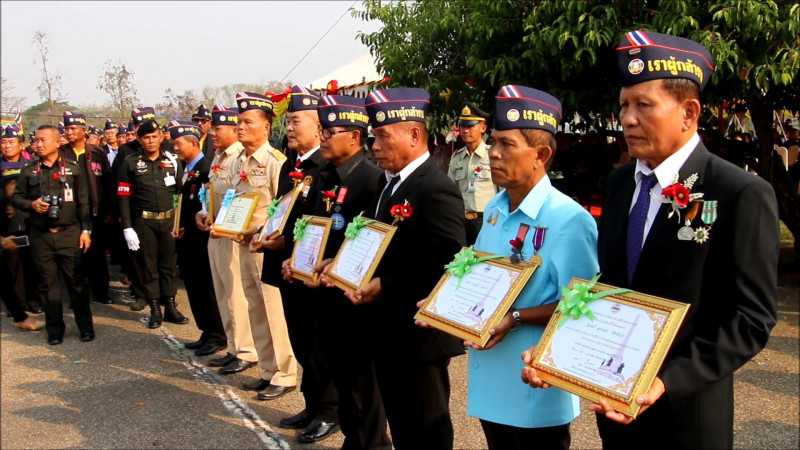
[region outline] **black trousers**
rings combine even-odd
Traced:
[[[450,386],[448,371],[449,359],[436,363],[423,361],[416,358],[404,357],[402,349],[398,352],[390,348],[376,350],[375,371],[381,395],[391,432],[394,448],[398,450],[415,449],[452,449],[454,436],[449,408]]]
[[[109,226],[98,216],[93,219],[93,228],[91,239],[92,243],[88,252],[82,256],[80,270],[87,279],[94,299],[99,301],[108,299],[109,283],[109,273],[106,254],[108,248]]]
[[[3,250],[0,259],[0,294],[10,313],[15,317],[16,322],[24,320],[28,315],[23,313],[28,306],[41,306],[38,298],[36,272],[30,246],[18,248],[14,250]],[[12,309],[21,311],[25,316],[13,312]]]
[[[476,242],[477,238],[482,226],[483,220],[483,213],[478,213],[478,218],[474,219],[464,219],[466,235],[467,245],[472,245]]]
[[[338,411],[339,422],[344,436],[343,449],[390,449],[392,444],[387,434],[387,421],[375,372],[372,355],[372,344],[364,330],[363,310],[371,305],[362,305],[356,307],[337,289],[326,289],[319,289],[321,303],[320,308],[319,332],[324,357],[327,362],[339,398]]]
[[[132,222],[133,228],[136,232],[140,241],[140,249],[134,253],[133,259],[136,276],[135,281],[138,285],[138,289],[146,300],[153,300],[165,297],[175,297],[177,289],[175,241],[171,234],[173,223],[173,218],[159,220],[134,217]]]
[[[528,450],[533,448],[542,449],[559,449],[568,450],[571,442],[570,423],[558,426],[538,428],[523,428],[481,420],[480,421],[490,450]]]
[[[90,309],[87,283],[85,278],[79,269],[80,260],[83,253],[79,247],[80,231],[79,225],[75,224],[57,233],[51,233],[47,230],[32,229],[29,234],[33,256],[38,273],[38,285],[40,300],[44,306],[46,323],[45,327],[49,337],[64,335],[65,327],[61,294],[60,274],[63,278],[70,297],[77,326],[81,332],[93,332],[92,314]]]
[[[314,300],[316,292],[304,286],[302,282],[297,281],[290,283],[282,281],[278,285],[281,295],[288,334],[296,359],[303,369],[302,379],[300,387],[305,401],[305,409],[317,419],[327,422],[336,422],[338,418],[337,406],[338,402],[338,395],[332,380],[327,362],[322,352],[318,327],[318,319],[317,304]]]
[[[182,239],[176,242],[178,251],[177,258],[180,271],[183,278],[191,310],[198,328],[201,332],[200,341],[227,346],[227,340],[221,318],[214,289],[207,247],[208,236],[199,236],[187,233]]]

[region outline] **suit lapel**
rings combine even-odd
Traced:
[[[629,212],[635,187],[634,169],[635,165],[631,164],[627,169],[627,173],[622,174],[621,188],[608,193],[609,197],[605,202],[605,208],[603,215],[604,244],[603,248],[608,254],[603,257],[603,271],[605,280],[616,285],[627,285],[627,279],[626,271],[627,259],[626,247],[627,239],[627,231]]]

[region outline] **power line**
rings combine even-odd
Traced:
[[[288,77],[316,47],[327,35],[341,20],[347,13],[349,11],[354,7],[358,0],[355,0],[333,24],[316,42],[306,53],[290,70],[280,81],[281,83],[288,78]]]

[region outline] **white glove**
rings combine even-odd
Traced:
[[[137,233],[131,228],[125,228],[123,231],[125,239],[127,243],[128,248],[132,251],[137,251],[140,247],[140,242]]]

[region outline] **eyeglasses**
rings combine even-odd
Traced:
[[[347,133],[357,131],[355,130],[343,130],[333,131],[330,129],[322,129],[321,133],[322,137],[326,139],[326,140],[331,138],[331,136],[342,133]]]

